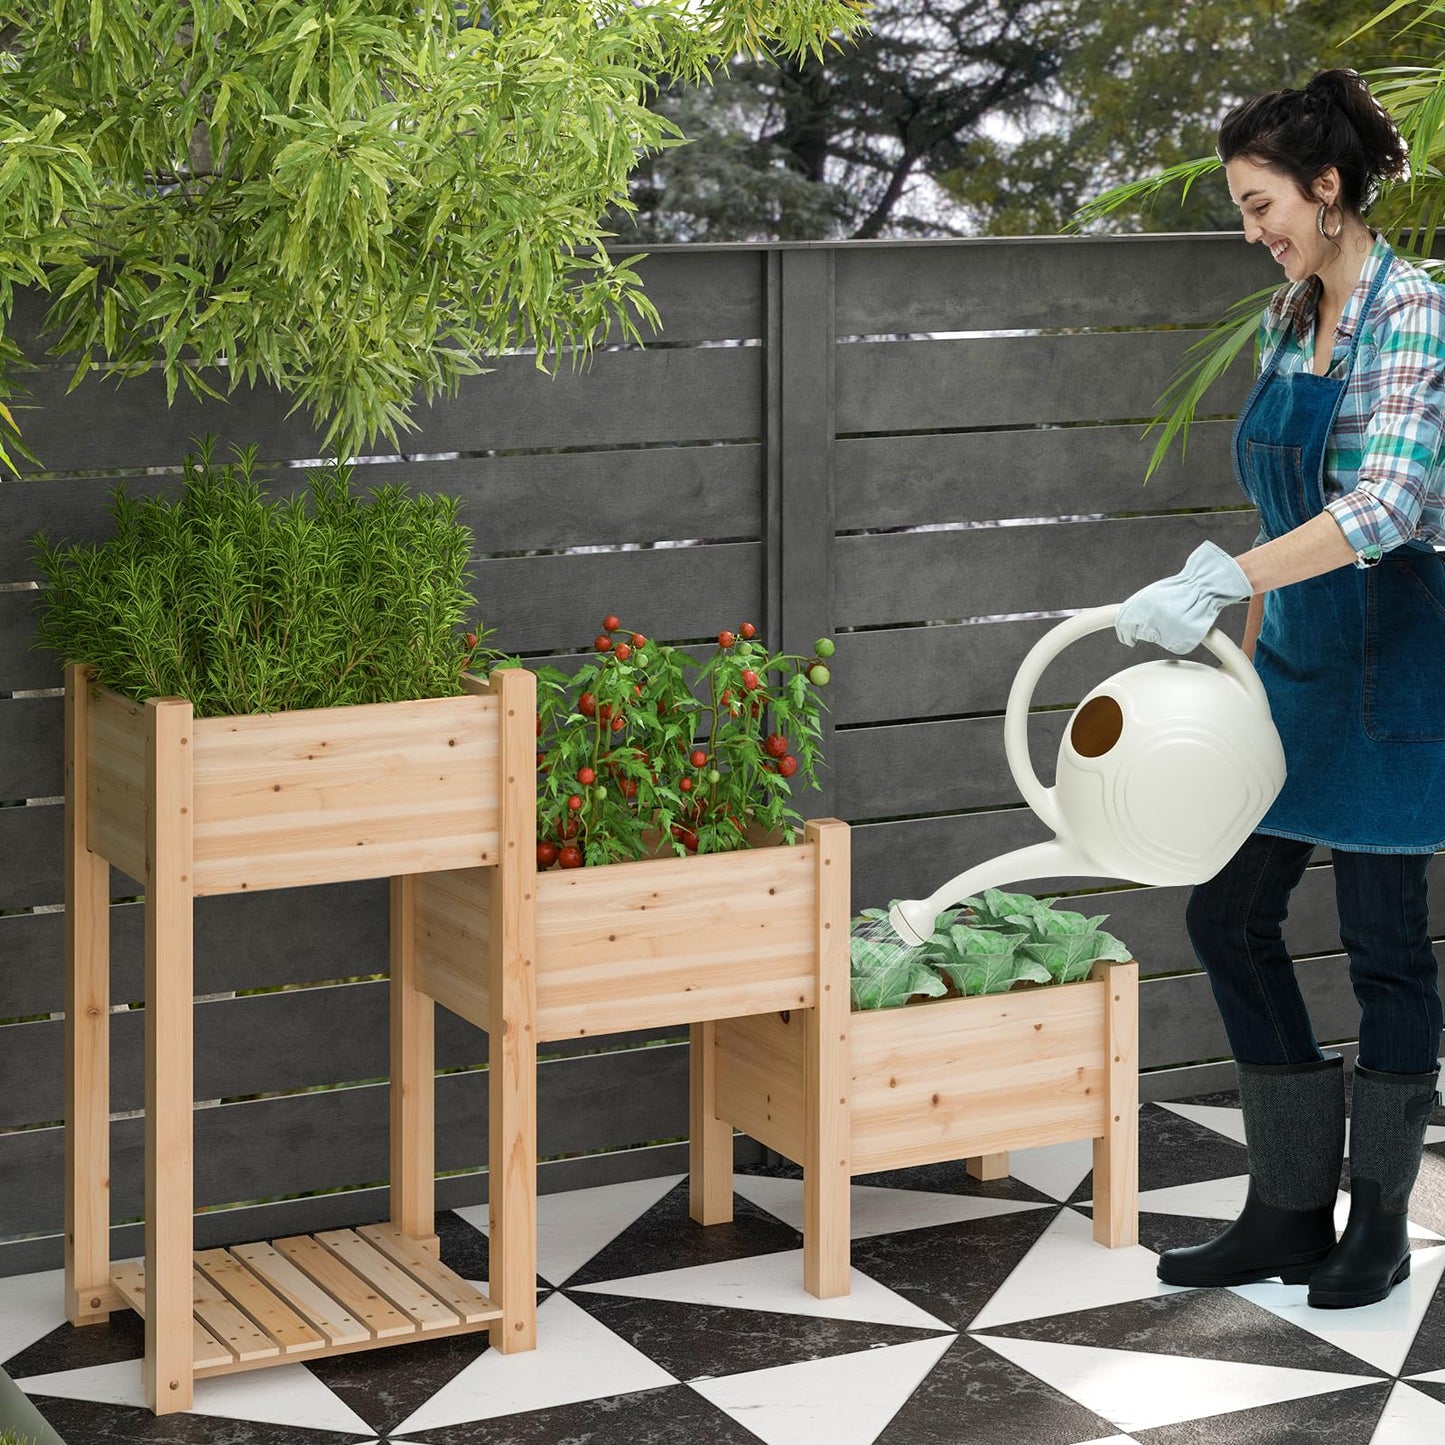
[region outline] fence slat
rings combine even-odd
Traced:
[[[58,797],[64,791],[62,748],[63,698],[0,699],[0,800],[13,801],[27,798]]]

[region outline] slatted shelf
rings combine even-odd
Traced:
[[[482,1330],[503,1313],[492,1301],[393,1225],[380,1224],[197,1252],[194,1256],[193,1293],[194,1367],[196,1378],[226,1374],[296,1359],[313,1359],[399,1343],[418,1337],[437,1338]],[[111,1280],[129,1306],[144,1317],[146,1301],[144,1261],[132,1260],[113,1266]]]

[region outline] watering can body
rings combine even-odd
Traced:
[[[1127,668],[1100,683],[1075,708],[1060,744],[1054,786],[1046,789],[1033,770],[1027,740],[1028,709],[1040,675],[1057,654],[1080,637],[1113,626],[1117,605],[1082,611],[1049,631],[1023,661],[1012,685],[1004,721],[1007,761],[1024,798],[1056,837],[967,869],[925,899],[895,903],[889,918],[899,935],[916,946],[927,940],[939,910],[985,889],[1028,878],[1081,874],[1158,885],[1200,884],[1218,872],[1260,822],[1284,784],[1285,758],[1262,685],[1251,663],[1223,633],[1212,629],[1204,645],[1220,659],[1219,668],[1177,658],[1150,661]]]

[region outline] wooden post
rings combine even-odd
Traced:
[[[192,882],[193,850],[193,712],[189,701],[153,698],[147,705],[146,771],[151,806],[146,815],[145,992],[146,1179],[145,1200],[146,1293],[144,1386],[147,1404],[157,1415],[190,1409],[193,1390],[193,905]]]
[[[1003,1152],[970,1157],[965,1160],[966,1171],[969,1176],[982,1181],[990,1181],[1008,1177],[1008,1152]]]
[[[804,1285],[817,1298],[832,1298],[850,1293],[850,1189],[851,1171],[849,1083],[851,838],[847,825],[831,818],[806,822],[805,841],[817,848],[817,950],[818,968],[816,1008],[804,1011]]]
[[[505,1354],[536,1348],[536,1087],[536,897],[535,676],[521,669],[493,670],[488,685],[500,703],[501,788],[498,859],[490,874],[488,1073],[489,1183],[489,1296],[504,1313],[489,1325],[490,1346]]]
[[[1090,975],[1106,984],[1105,1051],[1106,1133],[1093,1141],[1093,1190],[1094,1238],[1112,1249],[1138,1243],[1138,969],[1136,961],[1098,963]]]
[[[398,1229],[439,1258],[439,1241],[435,1231],[435,1009],[433,1000],[418,989],[415,911],[416,877],[404,874],[390,879],[390,1099],[391,1221]]]
[[[65,669],[65,894],[66,916],[65,1045],[65,1303],[67,1319],[73,1326],[104,1322],[120,1301],[109,1281],[109,869],[106,861],[87,848],[86,818],[89,675],[87,668],[72,663]]]
[[[733,1129],[731,1123],[716,1116],[716,1023],[707,1021],[690,1025],[690,1059],[689,1214],[694,1221],[706,1225],[730,1222],[733,1218]]]

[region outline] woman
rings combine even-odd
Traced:
[[[1272,1277],[1309,1285],[1309,1304],[1330,1309],[1381,1301],[1411,1270],[1406,1213],[1436,1092],[1443,1020],[1426,906],[1426,867],[1445,842],[1445,565],[1430,546],[1445,539],[1445,294],[1366,226],[1363,216],[1381,180],[1405,174],[1408,154],[1395,127],[1354,71],[1325,70],[1301,90],[1271,91],[1229,112],[1217,142],[1247,241],[1267,245],[1286,277],[1261,320],[1259,375],[1233,436],[1236,477],[1261,514],[1256,545],[1236,559],[1206,541],[1179,572],[1132,595],[1118,611],[1120,641],[1153,640],[1180,654],[1194,649],[1225,605],[1248,600],[1244,642],[1265,685],[1288,765],[1286,785],[1257,831],[1215,878],[1193,890],[1186,914],[1190,940],[1209,978],[1236,1059],[1251,1178],[1242,1216],[1209,1244],[1164,1252],[1158,1276],[1180,1286],[1226,1286]],[[1340,928],[1362,1017],[1353,1086],[1350,1218],[1337,1244],[1332,1221],[1345,1143],[1342,1058],[1319,1050],[1280,927],[1315,845],[1331,848]]]

